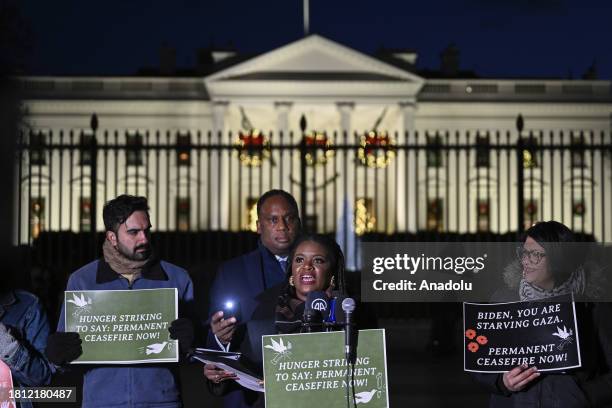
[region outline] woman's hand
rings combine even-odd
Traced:
[[[523,364],[503,374],[503,382],[505,386],[509,391],[516,392],[521,390],[529,383],[540,376],[540,374],[535,366],[528,368],[528,364]]]
[[[212,364],[206,364],[204,367],[204,374],[207,379],[215,383],[219,383],[226,380],[230,379],[234,380],[238,379],[235,373],[229,372],[219,368]]]

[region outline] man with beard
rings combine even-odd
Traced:
[[[179,315],[193,317],[193,284],[187,272],[183,269],[157,258],[153,253],[150,241],[151,226],[146,198],[122,195],[106,203],[103,210],[106,237],[103,247],[103,258],[89,263],[72,274],[67,282],[67,290],[116,290],[139,289],[177,288],[179,297]],[[177,364],[141,364],[120,366],[90,366],[85,374],[83,386],[83,407],[132,406],[167,407],[182,407],[179,389]],[[77,358],[82,352],[79,333],[64,332],[64,308],[62,308],[57,332],[48,338],[47,355],[50,361],[59,366],[64,365]],[[194,328],[190,318],[182,317],[172,322],[169,329],[171,338],[179,340],[179,346],[183,354],[191,348],[194,338]]]
[[[265,290],[280,283],[284,280],[287,269],[287,258],[301,227],[297,203],[292,195],[282,190],[270,190],[262,195],[257,202],[257,231],[261,236],[256,250],[228,261],[221,266],[213,283],[210,293],[210,319],[211,331],[208,341],[208,346],[224,350],[234,349],[240,344],[246,322],[248,321],[258,304],[257,296]],[[216,395],[224,395],[224,405],[231,408],[252,406],[254,395],[232,381],[224,381],[233,378],[233,373],[228,373],[210,364],[205,366],[205,375],[214,385],[210,388]],[[222,310],[224,302],[232,301],[238,304],[240,321],[233,317],[224,318]]]

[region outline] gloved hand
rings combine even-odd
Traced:
[[[8,329],[4,324],[0,323],[0,358],[5,362],[9,360],[14,354],[17,350],[19,346],[19,342],[15,339]]]
[[[171,322],[169,327],[170,337],[171,338],[179,341],[179,348],[182,353],[189,353],[192,349],[194,338],[194,328],[192,323],[190,319],[186,318],[180,318]]]
[[[74,332],[57,332],[48,336],[47,340],[46,355],[49,361],[59,366],[65,365],[78,358],[82,353],[81,340],[78,333]]]

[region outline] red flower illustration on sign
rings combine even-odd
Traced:
[[[467,347],[469,351],[474,353],[474,352],[478,351],[479,347],[479,345],[475,342],[470,342],[467,346]]]
[[[475,338],[476,336],[476,331],[472,329],[468,329],[467,331],[466,329],[465,335],[467,338],[471,340]]]
[[[488,339],[487,337],[483,335],[479,335],[476,339],[476,340],[480,345],[484,345],[488,343]]]

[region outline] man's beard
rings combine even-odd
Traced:
[[[117,249],[119,253],[125,257],[130,260],[136,261],[140,261],[148,259],[151,254],[151,248],[150,244],[141,245],[134,248],[134,252],[130,251],[118,241]],[[145,251],[137,252],[137,250],[145,248]]]

